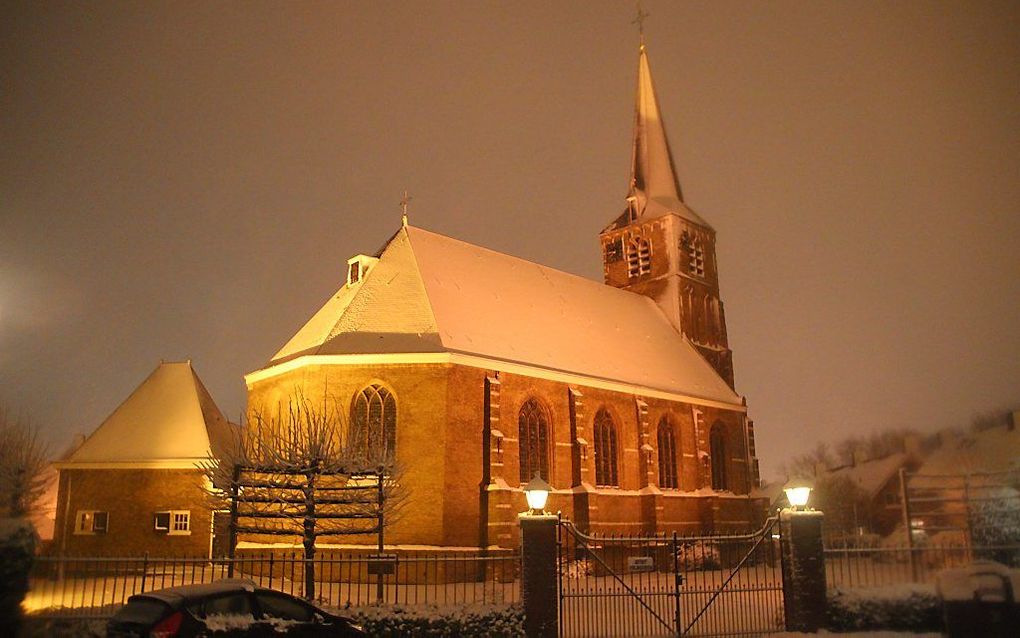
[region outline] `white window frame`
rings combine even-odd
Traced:
[[[154,527],[155,531],[164,533],[170,536],[179,535],[191,535],[190,518],[190,510],[162,510],[155,512],[154,520]],[[160,527],[155,517],[161,514],[166,514],[168,518],[167,527]]]
[[[102,510],[77,510],[75,518],[74,535],[99,535],[108,533],[109,529],[109,512]],[[105,527],[96,527],[96,514],[101,514],[105,515]]]

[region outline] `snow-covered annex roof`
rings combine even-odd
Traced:
[[[379,260],[360,283],[344,285],[269,362],[267,369],[302,356],[390,353],[458,353],[643,387],[672,394],[721,402],[738,408],[742,400],[667,319],[650,298],[407,225],[382,249]]]
[[[188,362],[162,362],[80,446],[64,459],[54,464],[60,469],[79,467],[193,467],[196,462],[207,459],[211,451],[228,444],[232,435],[231,427]]]

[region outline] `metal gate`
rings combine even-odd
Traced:
[[[759,531],[750,534],[718,536],[662,536],[636,537],[584,534],[568,521],[561,521],[558,536],[560,637],[593,637],[758,635],[784,630],[782,581],[776,519],[772,518]]]

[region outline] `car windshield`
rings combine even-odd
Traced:
[[[156,599],[146,598],[133,598],[114,615],[114,620],[142,624],[150,624],[155,622],[160,619],[170,611],[170,607],[165,603]]]
[[[263,615],[267,617],[293,621],[307,622],[313,619],[313,610],[299,601],[284,595],[262,592],[258,592],[256,596]]]
[[[198,618],[207,618],[217,616],[250,616],[252,612],[247,593],[236,593],[208,598],[189,607],[189,611]]]

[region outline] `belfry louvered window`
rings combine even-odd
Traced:
[[[598,411],[594,420],[595,481],[597,486],[619,486],[617,456],[617,438],[616,427],[610,414],[603,408]]]
[[[633,237],[627,244],[626,254],[628,267],[628,273],[629,277],[634,277],[651,272],[651,247],[649,241],[641,237]]]
[[[393,460],[395,453],[397,415],[395,399],[391,392],[381,385],[374,384],[365,388],[356,394],[352,405],[351,434],[350,444],[355,455],[370,462],[388,463]]]
[[[675,489],[679,488],[677,465],[676,435],[673,427],[667,418],[663,416],[658,425],[657,437],[658,449],[658,460],[659,488]]]
[[[700,241],[692,241],[690,245],[689,272],[693,275],[700,277],[705,277],[705,255],[703,246]]]
[[[717,422],[713,425],[710,435],[711,482],[713,490],[727,490],[726,454],[726,445],[725,436],[722,423]]]
[[[544,480],[549,481],[549,471],[548,464],[549,452],[548,447],[549,433],[548,422],[545,412],[537,401],[533,399],[528,399],[521,408],[518,419],[519,429],[520,465],[520,479],[522,483],[526,483],[532,479],[537,471]]]

